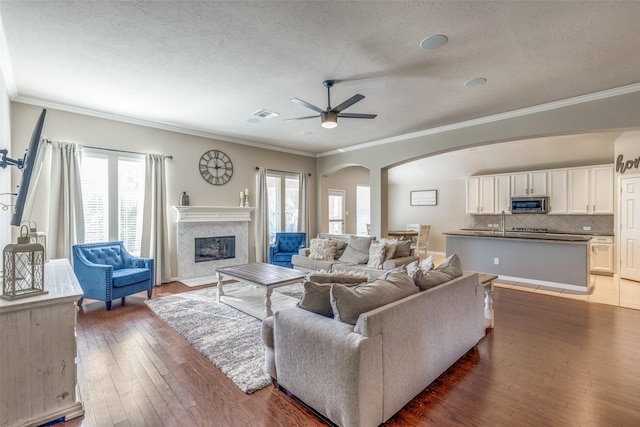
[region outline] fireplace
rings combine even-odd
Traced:
[[[235,258],[235,236],[221,236],[217,237],[195,238],[194,262],[198,263],[200,262],[213,261],[225,259]]]
[[[203,278],[214,281],[216,268],[249,263],[249,225],[251,218],[252,207],[181,206],[175,206],[177,217],[177,280]],[[233,252],[222,256],[219,251],[214,257],[214,251],[198,260],[201,251],[197,250],[195,240],[201,238],[224,239],[234,237]],[[205,242],[205,248],[222,242]],[[226,242],[228,250],[230,242]]]

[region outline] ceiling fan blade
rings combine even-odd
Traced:
[[[316,106],[298,98],[291,98],[291,101],[300,105],[301,105],[318,112],[323,114],[324,110]]]
[[[293,118],[285,119],[282,121],[293,121],[309,119],[313,118],[317,118],[320,116],[316,115],[313,115],[315,116],[309,116]]]
[[[335,112],[339,113],[359,101],[365,98],[366,97],[360,94],[356,94],[331,110]]]
[[[338,114],[338,117],[343,118],[356,118],[369,119],[373,119],[377,117],[377,115],[375,114],[363,114],[351,113],[353,114],[347,113],[342,113]]]

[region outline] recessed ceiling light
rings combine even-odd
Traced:
[[[423,49],[428,50],[432,50],[437,49],[445,45],[448,41],[447,36],[443,35],[431,35],[421,41],[420,46]]]
[[[487,81],[487,78],[483,78],[479,77],[481,78],[476,78],[469,80],[464,83],[465,88],[470,88],[484,85]]]
[[[276,117],[280,114],[279,113],[272,111],[264,109],[261,109],[257,111],[252,114],[259,117],[267,118],[271,118]]]
[[[259,119],[255,117],[251,117],[246,120],[247,123],[255,124],[260,123],[260,119]]]

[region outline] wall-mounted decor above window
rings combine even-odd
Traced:
[[[423,190],[419,191],[410,191],[410,202],[411,206],[437,206],[437,190]]]

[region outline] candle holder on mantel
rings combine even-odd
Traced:
[[[246,194],[244,196],[244,201],[243,205],[244,207],[248,207],[250,206],[249,203],[249,196],[250,195]]]
[[[242,192],[241,191],[240,196],[239,207],[244,207],[245,199],[244,193]]]

